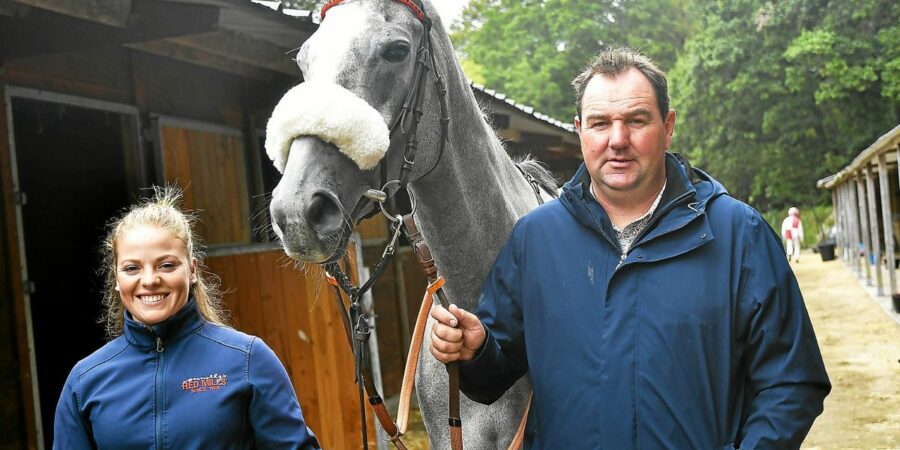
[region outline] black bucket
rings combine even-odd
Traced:
[[[895,312],[900,313],[900,294],[892,294],[892,299],[893,307]]]
[[[835,259],[835,244],[826,242],[827,243],[819,243],[817,246],[817,250],[821,257],[823,262],[833,260]]]

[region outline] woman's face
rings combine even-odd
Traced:
[[[196,260],[189,257],[185,244],[169,230],[153,226],[139,226],[123,232],[116,245],[117,262],[116,269],[116,288],[125,307],[131,314],[134,319],[146,325],[152,325],[162,322],[178,312],[187,302],[191,284],[196,281]]]

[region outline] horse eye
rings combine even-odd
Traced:
[[[393,62],[399,62],[404,60],[408,55],[410,51],[410,47],[408,43],[403,41],[389,43],[382,52],[382,57],[388,61]]]

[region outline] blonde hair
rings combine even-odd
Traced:
[[[184,244],[189,261],[193,259],[197,259],[196,282],[191,285],[190,292],[193,296],[202,317],[212,323],[227,326],[227,314],[223,308],[222,304],[218,277],[207,271],[203,259],[203,253],[198,248],[197,238],[194,234],[193,227],[197,219],[196,214],[181,209],[183,194],[179,188],[174,186],[154,187],[154,195],[131,207],[109,224],[108,231],[101,248],[102,256],[102,271],[105,277],[104,300],[105,313],[99,322],[105,324],[107,335],[110,339],[120,336],[124,329],[124,306],[116,289],[117,245],[120,238],[128,231],[141,226],[151,226],[170,231]]]

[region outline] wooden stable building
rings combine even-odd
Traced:
[[[360,429],[352,360],[331,293],[319,270],[296,270],[268,233],[267,200],[279,177],[262,150],[265,123],[281,95],[301,80],[292,54],[318,27],[307,15],[274,10],[247,0],[0,0],[0,206],[3,210],[0,268],[0,450],[51,447],[54,407],[71,366],[106,342],[100,323],[102,278],[99,274],[99,246],[108,220],[149,192],[148,187],[172,182],[184,187],[186,207],[200,211],[199,233],[207,246],[209,268],[220,277],[234,327],[265,339],[287,368],[309,423],[325,448],[350,448],[358,445]],[[409,333],[425,283],[409,251],[403,250],[373,291],[379,336],[377,348],[387,396],[398,392]],[[513,154],[530,153],[545,161],[560,178],[568,178],[581,161],[577,137],[570,128],[481,86],[472,86]],[[371,266],[380,255],[387,234],[384,220],[376,219],[359,226],[357,260]]]
[[[2,400],[0,448],[50,448],[54,411],[65,378],[74,364],[106,342],[100,317],[101,282],[98,249],[108,220],[137,199],[148,194],[147,186],[176,182],[186,190],[186,207],[200,210],[200,234],[208,247],[210,268],[220,276],[234,327],[262,338],[273,348],[289,372],[311,427],[327,448],[349,448],[359,441],[360,430],[351,356],[330,294],[318,271],[298,272],[267,235],[266,196],[278,177],[261,148],[261,131],[280,96],[301,79],[289,52],[305,41],[317,26],[307,19],[293,18],[245,0],[0,0],[0,176],[2,180],[3,256],[0,263],[0,389]]]
[[[900,178],[898,174],[898,162],[900,158],[900,124],[878,139],[862,152],[847,166],[837,173],[818,181],[817,187],[831,190],[837,231],[835,239],[842,260],[854,270],[860,278],[865,278],[867,285],[875,287],[878,295],[892,295],[898,293],[896,268],[900,259]]]

